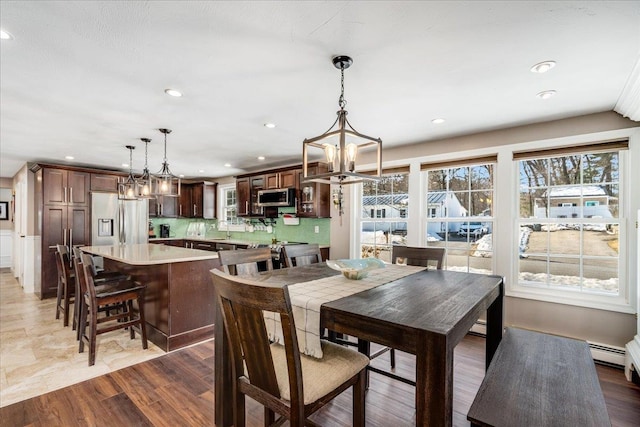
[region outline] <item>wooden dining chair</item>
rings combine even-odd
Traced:
[[[80,337],[79,348],[80,353],[84,352],[85,341],[89,346],[89,366],[95,365],[97,343],[97,335],[128,327],[131,339],[135,338],[134,327],[138,329],[141,336],[143,350],[148,348],[144,310],[144,297],[145,285],[131,281],[120,281],[96,286],[90,255],[83,253],[81,257],[81,264],[77,257],[74,261],[76,266],[77,278],[81,285],[81,292],[84,302],[81,306],[79,322]],[[104,316],[97,317],[99,312],[105,312]],[[137,304],[137,312],[133,305],[134,300]],[[106,324],[100,328],[100,324]]]
[[[74,299],[74,305],[75,307],[76,283],[76,278],[67,246],[58,244],[56,247],[56,265],[58,273],[56,312],[55,318],[59,320],[61,311],[63,315],[63,325],[65,328],[69,324],[71,300]],[[74,313],[73,329],[76,330],[76,319]]]
[[[366,356],[355,351],[326,341],[322,342],[323,357],[319,359],[300,354],[289,294],[287,286],[266,285],[247,278],[234,277],[212,269],[213,284],[216,290],[218,309],[222,312],[224,325],[229,342],[234,393],[233,400],[233,424],[237,427],[245,427],[245,396],[249,396],[264,406],[264,425],[278,425],[287,420],[293,427],[301,427],[307,424],[316,425],[306,419],[312,414],[348,388],[353,386],[352,426],[365,426],[365,402],[366,370],[369,360]],[[269,342],[264,321],[263,310],[280,314],[285,346]],[[274,419],[276,414],[280,416],[278,420]]]
[[[290,268],[290,267],[306,265],[322,262],[322,257],[319,246],[318,244],[298,244],[294,245],[284,245],[283,248],[284,260],[285,268]]]
[[[267,271],[273,270],[273,264],[272,260],[271,249],[267,247],[268,248],[243,249],[219,251],[218,254],[221,265],[226,273],[234,275],[255,275],[260,271],[259,264],[264,264]]]
[[[442,269],[445,253],[445,248],[435,247],[420,247],[398,246],[394,245],[392,248],[392,263],[427,267],[427,268],[434,267],[439,270]],[[390,365],[393,370],[395,367],[395,349],[389,347],[385,347],[369,356],[373,359],[389,351],[390,355]],[[400,379],[404,382],[412,384],[415,386],[415,382],[404,379]],[[398,379],[397,375],[389,375],[390,377]],[[377,371],[376,372],[384,374],[383,372]]]

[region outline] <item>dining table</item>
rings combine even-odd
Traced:
[[[485,365],[487,369],[502,338],[504,282],[501,276],[452,271],[420,269],[397,279],[321,304],[320,309],[320,326],[334,332],[358,337],[358,350],[369,355],[370,343],[377,343],[416,355],[415,424],[422,426],[451,426],[453,418],[453,382],[454,348],[461,341],[481,315],[486,313],[486,348]],[[218,427],[232,425],[232,380],[228,343],[220,311],[217,310],[215,330],[215,422]],[[252,280],[267,283],[294,286],[308,282],[315,282],[341,274],[322,263],[269,271],[252,276]]]

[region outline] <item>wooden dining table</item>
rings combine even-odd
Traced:
[[[321,305],[321,325],[335,332],[357,337],[360,351],[368,353],[370,341],[416,355],[416,391],[415,395],[416,425],[427,426],[451,426],[453,417],[453,361],[454,349],[481,315],[485,312],[487,332],[485,365],[487,369],[501,339],[503,331],[503,278],[498,276],[439,270],[424,270],[364,291]],[[215,420],[217,427],[232,425],[232,381],[227,339],[220,314],[217,314],[215,329]],[[338,274],[322,263],[266,272],[251,278],[265,283],[296,284]]]

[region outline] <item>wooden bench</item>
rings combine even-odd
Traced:
[[[514,328],[508,328],[498,348],[467,416],[472,426],[611,426],[610,421],[593,360],[587,342]]]

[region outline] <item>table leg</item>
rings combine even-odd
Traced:
[[[368,357],[370,357],[370,342],[365,340],[359,339],[358,337],[358,351]],[[366,375],[366,385],[365,390],[369,390],[369,380],[370,372],[367,368]]]
[[[221,310],[216,310],[215,327],[215,349],[214,364],[215,370],[214,374],[215,382],[215,425],[219,427],[231,426],[233,423],[233,393],[231,369],[229,347],[227,335],[224,327]]]
[[[423,426],[443,426],[450,427],[452,423],[453,379],[453,349],[448,348],[447,337],[440,335],[429,334],[419,340],[416,358],[416,425]]]
[[[485,367],[487,370],[493,357],[502,338],[503,332],[503,307],[504,287],[504,283],[501,283],[498,297],[494,301],[487,310],[487,325],[486,348],[486,354]]]

